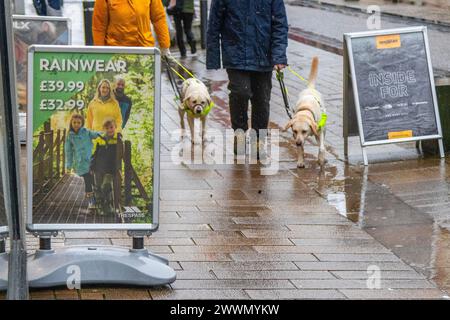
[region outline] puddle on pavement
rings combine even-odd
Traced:
[[[319,194],[338,210],[340,214],[345,216],[370,234],[378,241],[415,269],[437,284],[441,289],[450,290],[450,231],[444,227],[449,225],[450,217],[450,210],[444,211],[444,214],[434,216],[430,214],[420,206],[411,205],[407,199],[424,198],[423,203],[436,198],[432,188],[448,199],[449,184],[447,171],[448,163],[431,158],[388,163],[374,164],[368,167],[350,166],[339,160],[333,160],[329,162],[324,170],[324,174],[313,176],[305,179],[305,183]]]

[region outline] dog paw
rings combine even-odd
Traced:
[[[320,166],[324,166],[326,163],[327,162],[326,159],[322,158],[324,157],[319,157],[318,162],[318,163]]]
[[[297,168],[305,168],[305,164],[303,163],[297,163]]]
[[[179,135],[181,136],[175,137],[175,142],[183,142],[185,138],[185,136],[183,135]]]
[[[324,164],[328,161],[326,161],[324,152],[319,152],[318,157],[318,164],[321,166],[326,165]]]

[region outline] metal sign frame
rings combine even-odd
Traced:
[[[1,226],[0,227],[0,238],[2,238],[2,236],[7,237],[9,232],[9,229],[7,225],[3,225]],[[5,215],[7,219],[9,218],[6,215],[6,213],[5,211]],[[4,146],[0,147],[3,148],[3,147]],[[0,93],[1,95],[1,91]]]
[[[34,20],[43,21],[50,21],[67,22],[68,30],[68,40],[69,46],[72,42],[72,19],[67,17],[49,16],[41,16],[17,15],[13,15],[12,18],[13,23],[16,21],[29,21],[27,20],[36,21]]]
[[[14,77],[14,48],[12,36],[12,13],[10,0],[0,2],[0,41],[2,44],[0,55],[1,65],[0,85],[3,91],[1,98],[4,103],[3,108],[5,109],[2,115],[4,118],[1,129],[4,135],[2,155],[2,181],[4,188],[5,201],[9,227],[10,245],[10,251],[8,265],[8,285],[7,298],[16,300],[28,298],[28,286],[26,274],[27,270],[27,263],[26,240],[23,213],[22,193],[20,183],[19,160],[20,160],[18,144],[17,123],[18,118],[17,113],[15,92],[16,92]]]
[[[155,67],[154,108],[154,125],[153,132],[154,136],[153,163],[153,193],[152,198],[153,212],[151,224],[126,223],[122,224],[116,223],[94,224],[33,224],[32,220],[33,212],[33,197],[27,196],[27,229],[32,232],[58,231],[67,230],[116,230],[147,231],[152,232],[157,230],[159,226],[159,204],[160,182],[160,135],[161,113],[160,109],[161,101],[161,55],[159,49],[155,48],[121,47],[112,47],[60,46],[34,45],[29,47],[28,58],[28,79],[27,88],[28,96],[27,141],[30,142],[33,138],[33,86],[34,82],[33,75],[34,69],[33,62],[34,52],[41,52],[80,53],[94,53],[130,54],[155,55]],[[33,143],[27,143],[27,173],[28,177],[33,177]],[[29,180],[27,188],[27,195],[33,195],[33,184]]]
[[[1,156],[0,157],[0,175],[3,193],[5,189],[6,185],[4,182],[6,178],[5,173],[7,167],[5,163],[3,155]],[[0,239],[8,237],[9,232],[9,228],[8,225],[0,225]],[[3,99],[4,94],[3,89],[3,81],[4,81],[2,73],[3,73],[2,66],[0,63],[0,99]],[[0,132],[0,152],[4,153],[4,150],[6,150],[7,146],[5,146],[1,138],[2,134]],[[5,212],[4,212],[7,224],[9,223],[10,218],[6,207],[6,203],[4,203],[5,207]],[[1,101],[0,104],[1,106]]]
[[[347,49],[348,57],[344,57],[344,59],[348,58],[348,63],[350,68],[350,72],[352,77],[351,82],[353,91],[354,103],[358,123],[359,133],[362,150],[364,165],[368,166],[368,160],[365,148],[369,146],[416,141],[436,139],[438,140],[441,158],[444,158],[443,138],[436,93],[432,66],[431,62],[427,31],[427,27],[411,27],[409,28],[405,28],[381,30],[362,32],[344,34],[345,44]],[[412,33],[417,33],[419,32],[423,34],[425,50],[428,65],[429,79],[430,83],[436,122],[438,134],[423,136],[419,136],[408,138],[388,139],[376,141],[365,141],[358,91],[352,47],[352,39],[384,35]],[[349,137],[343,137],[346,139]]]

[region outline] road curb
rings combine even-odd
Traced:
[[[290,27],[288,34],[289,39],[308,45],[314,47],[339,55],[343,56],[343,46],[341,41],[335,39],[320,35],[300,29],[301,28]]]
[[[336,4],[326,2],[328,3],[321,2],[320,5],[317,1],[311,0],[292,0],[287,2],[287,4],[295,6],[299,6],[315,8],[326,7],[345,10],[352,11],[358,13],[368,14],[363,8],[359,8],[355,7]],[[391,12],[381,12],[381,16],[400,18],[407,20],[420,22],[438,26],[450,27],[450,23],[445,22],[437,20],[434,20],[410,16],[403,15]]]
[[[314,47],[328,52],[343,56],[343,42],[337,39],[325,36],[304,30],[300,28],[290,26],[288,34],[289,39],[302,43],[306,45]],[[434,73],[435,79],[446,78],[450,77],[450,72],[445,70],[434,68]]]

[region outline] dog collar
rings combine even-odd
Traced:
[[[195,114],[191,109],[185,106],[184,109],[184,111],[188,113],[191,116],[196,118],[208,115],[211,110],[214,106],[214,103],[211,101],[209,105],[199,114]]]

